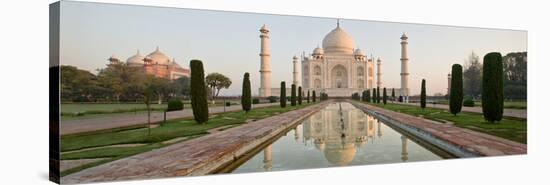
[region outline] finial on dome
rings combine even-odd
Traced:
[[[337,27],[341,26],[340,25],[340,19],[337,19]]]
[[[156,51],[159,51],[159,46],[156,46]]]
[[[138,48],[137,50],[137,54],[139,55],[140,54],[140,50]]]

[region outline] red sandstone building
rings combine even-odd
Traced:
[[[190,70],[182,67],[176,63],[175,59],[170,60],[170,58],[159,50],[158,46],[155,51],[144,57],[140,54],[139,49],[136,54],[130,57],[126,61],[126,65],[133,67],[138,67],[143,68],[144,73],[149,75],[153,75],[157,77],[173,80],[177,79],[181,77],[190,77]],[[116,56],[112,56],[107,60],[110,62],[109,65],[122,63]]]

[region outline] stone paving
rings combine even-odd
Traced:
[[[491,135],[457,127],[449,124],[435,124],[432,122],[425,119],[377,107],[362,103],[352,102],[356,106],[364,111],[369,110],[385,116],[400,123],[405,124],[426,132],[438,139],[480,156],[493,156],[510,155],[527,154],[527,145]]]
[[[509,117],[513,117],[527,119],[527,109],[504,109],[503,114],[505,116]],[[482,113],[482,108],[480,107],[465,107],[463,106],[461,110],[465,112]],[[426,107],[444,109],[449,109],[449,105],[439,104],[431,104],[427,103]],[[403,103],[395,102],[395,103],[412,105],[419,106],[420,106],[420,103]]]
[[[144,125],[147,121],[147,113],[138,113],[137,115],[131,114],[126,114],[115,116],[111,116],[95,118],[86,119],[66,120],[60,122],[60,134],[63,135],[102,130],[117,128],[134,126],[139,125]],[[183,109],[185,110],[177,111],[167,112],[167,120],[174,119],[192,117],[192,109]],[[151,112],[151,121],[152,123],[163,121],[164,117],[163,112]],[[217,107],[211,107],[209,111],[211,114],[216,113],[224,112],[224,106],[219,106]],[[239,105],[234,105],[229,107],[225,107],[225,112],[233,111],[237,111],[243,108]],[[280,103],[267,103],[265,104],[258,104],[252,106],[256,108],[278,105]]]
[[[107,181],[138,179],[145,179],[167,177],[201,175],[208,174],[223,165],[233,161],[238,157],[286,130],[300,121],[323,108],[332,101],[326,101],[297,110],[280,114],[256,121],[245,124],[241,126],[218,132],[158,149],[104,164],[62,177],[61,183],[85,183]]]

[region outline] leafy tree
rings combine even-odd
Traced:
[[[206,92],[206,86],[204,76],[204,71],[202,61],[198,60],[191,60],[190,64],[191,72],[191,102],[193,114],[195,121],[200,124],[208,122],[208,116],[209,112],[207,103]]]
[[[456,116],[457,113],[461,112],[462,105],[463,99],[463,92],[462,66],[459,64],[455,64],[452,66],[451,85],[451,91],[450,95],[449,108],[450,112]]]
[[[152,75],[149,75],[148,78],[150,84],[150,88],[151,88],[153,93],[157,96],[158,100],[158,104],[162,104],[162,101],[168,99],[170,92],[173,92],[171,85],[170,87],[170,82],[168,79],[156,77]]]
[[[218,96],[221,89],[225,88],[225,89],[229,88],[232,83],[232,81],[227,77],[222,74],[218,73],[211,73],[206,76],[206,83],[211,90],[212,95],[211,93],[213,99],[216,99]]]
[[[312,92],[312,100],[315,104],[316,100],[316,92],[314,89]]]
[[[298,104],[301,105],[302,104],[302,100],[303,94],[302,96],[303,93],[302,88],[300,85],[298,88],[298,97],[297,101],[298,99]]]
[[[242,92],[241,101],[242,108],[247,114],[251,109],[251,103],[252,99],[251,94],[251,86],[249,77],[249,73],[245,73],[244,76],[242,88]]]
[[[190,81],[189,77],[187,77],[183,76],[183,77],[178,78],[172,82],[171,86],[173,86],[173,92],[175,95],[176,96],[181,96],[188,97],[190,92]]]
[[[148,136],[150,136],[151,124],[151,112],[150,103],[151,99],[152,91],[150,87],[146,87],[143,94],[143,100],[146,106],[148,119],[147,121],[148,127]]]
[[[422,79],[421,88],[420,101],[421,107],[423,110],[426,106],[426,83],[425,79]]]
[[[483,78],[482,85],[483,83],[482,94],[482,108],[485,119],[490,122],[501,121],[503,114],[503,103],[504,99],[503,88],[503,81],[504,76],[503,69],[502,57],[500,53],[496,52],[492,52],[485,55],[483,61],[484,68],[483,69]]]
[[[295,106],[296,104],[296,86],[297,85],[293,84],[291,86],[291,106]]]
[[[387,104],[387,94],[385,86],[383,89],[383,104]]]
[[[286,97],[286,85],[284,81],[281,82],[280,93],[280,105],[283,109],[284,107],[285,109],[287,100]]]
[[[479,63],[479,58],[476,54],[472,52],[471,54],[465,62],[464,69],[463,73],[464,87],[463,86],[465,96],[469,96],[475,98],[479,97],[481,93],[481,74],[482,66],[480,62]]]
[[[510,99],[518,99],[525,100],[527,97],[527,52],[512,52],[514,53],[509,53],[502,58],[504,69],[504,94],[505,98]]]

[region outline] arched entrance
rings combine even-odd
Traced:
[[[345,67],[341,65],[337,65],[331,69],[331,88],[348,88],[348,78],[347,71]]]

